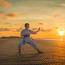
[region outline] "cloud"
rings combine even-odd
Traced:
[[[43,25],[43,23],[39,23],[39,25]]]
[[[6,17],[4,13],[0,13],[0,20],[3,19],[3,20],[7,18]]]
[[[10,29],[6,28],[0,28],[0,31],[10,31]]]
[[[61,18],[65,17],[64,16],[60,14],[56,14],[52,17],[56,18],[60,17]]]
[[[1,20],[4,19],[2,20],[7,19],[16,19],[20,18],[20,17],[19,13],[15,13],[14,12],[10,13],[0,13],[0,20]]]
[[[65,7],[65,3],[62,3],[61,6]]]
[[[49,32],[53,30],[51,29],[45,29],[47,30],[41,29],[42,32]]]
[[[11,23],[9,22],[4,22],[5,25],[11,25]]]
[[[51,8],[52,11],[53,9],[53,11],[57,9],[58,8]]]
[[[38,24],[39,26],[43,26],[44,24],[45,23],[41,23],[44,21],[40,22]]]
[[[0,6],[6,7],[10,7],[11,5],[11,3],[6,1],[7,0],[0,0]]]
[[[9,13],[5,15],[8,17],[10,17],[15,18],[19,16],[19,14],[17,13]]]

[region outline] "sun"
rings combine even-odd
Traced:
[[[65,31],[64,30],[60,30],[58,31],[60,36],[63,36]]]

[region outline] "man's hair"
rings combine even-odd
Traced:
[[[28,24],[29,26],[29,23],[25,23],[25,28]]]

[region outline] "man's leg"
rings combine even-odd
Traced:
[[[21,52],[21,48],[24,43],[24,39],[23,39],[19,42],[18,47],[18,51],[19,49],[18,53],[20,54]]]
[[[38,47],[34,41],[32,41],[28,43],[33,46],[35,50],[37,50],[38,53],[42,53],[38,48]]]

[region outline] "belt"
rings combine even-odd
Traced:
[[[30,35],[24,35],[24,37],[30,37]]]

